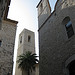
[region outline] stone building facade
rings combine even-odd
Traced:
[[[15,36],[16,35],[16,27],[17,27],[17,24],[19,22],[7,18],[7,15],[8,15],[8,8],[9,8],[10,0],[7,1],[6,7],[5,7],[6,9],[4,10],[3,17],[2,17],[2,24],[0,25],[0,75],[12,75],[12,70],[13,70],[13,54],[14,54]],[[2,1],[2,0],[1,0]],[[4,1],[4,0],[3,1]]]
[[[47,0],[40,0],[39,4],[37,5],[38,11],[38,22],[39,30],[38,28],[39,36],[39,53],[40,51],[39,60],[40,60],[39,63],[39,75],[75,75],[75,0],[57,0],[54,11],[51,13],[51,10],[49,5],[49,1]],[[50,12],[48,12],[49,10]],[[47,4],[44,4],[45,3]]]

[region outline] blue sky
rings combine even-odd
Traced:
[[[54,10],[54,7],[57,0],[49,0],[49,1],[52,11]]]
[[[35,45],[35,49],[37,54],[39,54],[38,47],[38,17],[37,19],[38,15],[37,8],[36,7],[38,4],[40,0],[11,0],[10,8],[9,11],[8,18],[10,18],[10,19],[18,21],[16,35],[15,47],[14,52],[14,57],[16,57],[17,50],[18,46],[18,37],[22,30],[25,28],[35,32],[35,42],[36,40]],[[49,0],[52,10],[53,11],[55,3],[56,3],[56,0]],[[14,58],[14,61],[16,61],[16,58]]]

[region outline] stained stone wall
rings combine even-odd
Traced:
[[[14,23],[10,21],[3,20],[2,23],[2,27],[0,31],[0,42],[1,40],[0,45],[0,75],[8,75],[8,73],[11,75],[12,73],[12,69],[13,71],[12,67],[13,69],[13,60],[14,46],[15,40],[16,28],[16,24],[18,23]]]
[[[75,33],[75,0],[58,0],[56,4],[55,10],[42,25],[39,29],[38,32],[39,30],[39,50],[40,54],[39,58],[40,56],[39,69],[39,75],[68,75],[68,74],[66,70],[67,67],[65,67],[65,63],[67,59],[68,59],[73,55],[75,54],[75,34],[72,36],[73,37],[68,38],[67,33],[65,26],[66,25],[62,25],[64,24],[62,23],[65,17],[69,17],[72,23],[73,28],[74,32]],[[68,2],[69,1],[71,2]]]

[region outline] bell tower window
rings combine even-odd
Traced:
[[[31,36],[29,34],[28,38],[28,42],[32,41],[31,40]]]

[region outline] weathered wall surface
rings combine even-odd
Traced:
[[[38,11],[38,26],[40,29],[41,26],[51,13],[51,8],[48,0],[41,0],[39,4],[37,5]]]
[[[73,28],[74,30],[74,34],[75,32],[75,1],[73,0],[71,1],[74,1],[72,6],[72,3],[71,6],[69,4],[65,6],[62,5],[64,4],[60,5],[60,4],[62,0],[59,0],[59,1],[57,6],[59,6],[59,8],[56,7],[56,10],[55,11],[44,24],[39,30],[39,45],[40,51],[39,49],[40,53],[40,61],[39,66],[40,66],[39,70],[40,69],[39,71],[40,75],[64,75],[66,74],[65,69],[65,61],[74,54],[75,54],[75,34],[74,35],[70,38],[68,40],[68,38],[66,30],[65,25],[62,24],[63,19],[68,16],[69,16],[72,23]],[[62,8],[62,6],[64,7],[66,8]]]
[[[14,46],[15,40],[16,28],[16,24],[8,21],[3,21],[2,23],[2,27],[0,31],[0,41],[3,41],[1,42],[0,51],[0,75],[7,75],[8,73],[12,73],[13,67],[13,58]]]

